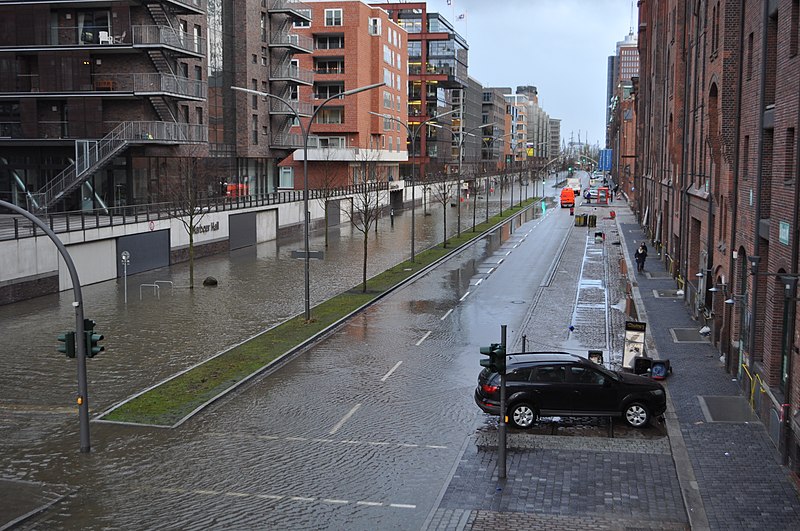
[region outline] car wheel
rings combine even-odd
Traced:
[[[537,414],[534,408],[528,404],[522,402],[513,405],[509,411],[509,422],[514,426],[521,429],[528,429],[536,422]]]
[[[647,426],[650,421],[650,413],[646,406],[639,403],[633,403],[628,405],[624,412],[625,421],[631,426],[635,428],[639,428]]]

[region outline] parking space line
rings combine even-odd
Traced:
[[[385,382],[392,374],[402,363],[402,361],[398,361],[381,379],[382,382]]]
[[[418,346],[428,338],[428,336],[433,332],[431,331],[427,331],[419,341],[417,341],[416,346]]]
[[[359,409],[361,404],[359,403],[354,406],[334,427],[329,433],[331,435],[335,434],[353,414]]]
[[[444,320],[452,313],[453,309],[452,308],[448,310],[440,319],[442,321]]]
[[[467,291],[459,300],[459,302],[463,302],[467,297],[470,293],[470,291]]]

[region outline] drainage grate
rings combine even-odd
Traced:
[[[699,329],[693,328],[671,328],[670,332],[675,343],[708,343],[708,338],[699,333]]]
[[[682,296],[678,294],[676,289],[654,289],[653,291],[655,298],[682,298]]]
[[[733,423],[754,422],[758,422],[758,420],[750,408],[744,397],[738,396],[698,396],[702,410],[707,422],[729,422]]]
[[[672,275],[666,271],[645,271],[648,278],[653,279],[671,279]]]

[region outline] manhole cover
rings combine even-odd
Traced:
[[[709,339],[699,333],[699,329],[693,328],[671,328],[670,331],[674,342],[679,343],[707,343]]]
[[[674,289],[654,289],[653,291],[655,298],[682,298],[677,293],[678,290]]]
[[[707,422],[759,422],[753,413],[745,399],[740,396],[698,396],[702,410]]]

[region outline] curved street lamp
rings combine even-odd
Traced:
[[[334,99],[342,99],[347,96],[384,86],[385,82],[381,82],[352,89],[330,96],[314,109],[305,126],[299,112],[288,100],[273,94],[246,88],[231,86],[231,89],[275,99],[281,102],[294,114],[302,133],[303,139],[303,177],[304,181],[303,192],[304,216],[304,310],[305,320],[309,321],[311,317],[310,310],[310,276],[309,237],[310,213],[308,207],[308,197],[309,193],[308,180],[308,139],[311,125],[318,112],[329,102]]]
[[[473,132],[486,127],[491,127],[497,124],[496,121],[471,128],[465,131],[450,131],[459,135],[458,146],[459,150],[458,173],[458,188],[457,215],[457,236],[460,237],[461,233],[461,188],[462,174],[463,152],[463,145],[464,141],[467,136],[475,136]],[[473,232],[475,227],[475,215],[473,215]]]
[[[404,127],[411,138],[411,155],[413,158],[415,151],[415,143],[416,137],[422,129],[424,125],[429,124],[433,125],[432,122],[441,117],[456,112],[457,108],[453,110],[433,116],[420,122],[415,127],[409,127],[409,125],[396,117],[388,114],[379,113],[368,111],[371,114],[377,116],[396,122]],[[410,262],[415,263],[415,184],[415,175],[416,163],[412,163],[411,179],[412,193],[412,207],[411,230],[411,255]]]

